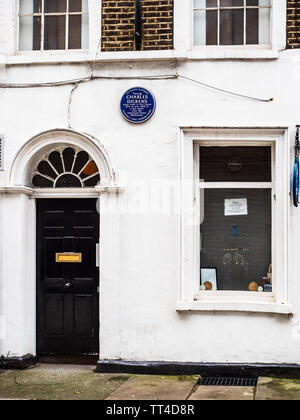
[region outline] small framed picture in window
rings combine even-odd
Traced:
[[[200,289],[210,291],[217,290],[217,269],[215,268],[201,268],[200,271]]]

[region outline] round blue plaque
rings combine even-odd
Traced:
[[[120,106],[122,114],[126,120],[132,123],[136,123],[136,124],[145,122],[150,119],[153,115],[155,111],[156,107],[156,103],[154,95],[149,91],[143,88],[136,87],[129,90],[123,95]]]

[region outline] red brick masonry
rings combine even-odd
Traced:
[[[102,34],[101,51],[135,51],[135,0],[102,0]],[[173,49],[173,0],[142,0],[143,39],[142,40],[142,50],[166,50]]]
[[[300,48],[300,0],[287,0],[287,48],[293,48],[291,49]]]

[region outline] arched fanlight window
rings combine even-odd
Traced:
[[[33,173],[32,180],[33,187],[44,188],[79,188],[96,186],[100,180],[100,176],[98,168],[96,164],[88,153],[77,147],[62,147],[52,151],[43,158],[37,165]]]

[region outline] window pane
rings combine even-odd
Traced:
[[[247,9],[246,12],[246,43],[249,44],[259,44],[259,10],[257,9]],[[258,0],[256,0],[252,2],[258,4]]]
[[[41,0],[19,0],[19,10],[20,14],[24,14],[41,13],[42,9],[41,4]]]
[[[88,16],[89,15],[85,14],[80,16],[77,15],[69,16],[69,49],[88,49],[89,41],[89,21]],[[87,0],[69,0],[69,8],[70,12],[87,12],[88,3]]]
[[[19,50],[21,51],[40,50],[41,46],[41,17],[29,17],[25,16],[19,18]]]
[[[95,174],[98,173],[98,168],[94,161],[90,161],[84,168],[80,175],[81,178],[83,179]]]
[[[45,16],[44,44],[44,50],[50,50],[65,49],[65,32],[66,20],[65,16]]]
[[[266,45],[270,45],[271,41],[270,34],[270,9],[266,8],[267,9],[259,9],[259,44]]]
[[[199,10],[194,12],[194,45],[218,45],[218,33],[217,29],[218,21],[218,12],[215,10],[209,10],[207,11],[203,10]]]
[[[74,166],[73,172],[77,174],[84,168],[87,163],[89,159],[89,155],[85,151],[81,151],[77,153],[76,160]]]
[[[49,156],[49,160],[52,164],[58,173],[62,173],[63,171],[62,161],[60,153],[57,151],[53,151]]]
[[[271,147],[200,147],[200,179],[206,182],[271,182],[272,178],[271,169]]]
[[[83,181],[85,187],[89,187],[96,186],[100,180],[100,178],[99,174],[91,178],[86,181]]]
[[[271,6],[271,0],[246,0],[246,5],[249,6],[257,6],[255,5],[264,6]]]
[[[70,15],[69,18],[69,44],[68,48],[71,49],[81,49],[81,25],[82,19],[81,15]]]
[[[72,12],[82,12],[82,2],[83,4],[82,0],[69,0],[69,11]]]
[[[244,33],[244,13],[243,9],[238,9],[234,10],[220,10],[220,45],[243,45]]]
[[[82,0],[82,12],[88,13],[88,0]]]
[[[194,12],[194,45],[206,45],[206,11],[204,10],[198,10]]]
[[[82,19],[81,24],[82,25],[81,32],[81,48],[84,49],[88,49],[89,45],[89,16],[87,15],[82,15]]]
[[[53,187],[54,182],[40,175],[34,175],[32,182],[33,186],[38,187],[45,188],[49,187]]]
[[[66,9],[67,4],[66,0],[44,0],[44,9],[45,13],[55,13],[59,12],[62,13],[67,11],[67,7]]]
[[[206,30],[206,45],[218,45],[218,14],[217,10],[206,11],[206,25],[207,23]]]
[[[220,0],[220,7],[243,7],[244,5],[244,0]]]
[[[75,150],[72,148],[69,147],[65,149],[64,148],[63,155],[65,170],[67,172],[71,172],[74,161],[75,155]]]
[[[57,188],[78,188],[82,187],[81,181],[74,175],[72,174],[62,174],[57,180],[55,186]]]
[[[53,178],[53,182],[56,179],[57,175],[48,162],[44,160],[45,161],[41,161],[38,166],[38,170],[40,174],[45,175],[49,177]]]
[[[270,271],[271,259],[271,189],[207,189],[204,193],[204,212],[200,229],[201,251],[200,258],[201,268],[217,268],[217,290],[243,291],[257,291],[260,286],[263,291],[272,292],[271,275],[266,274]]]
[[[217,0],[194,0],[194,8],[204,8],[217,7]]]

